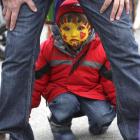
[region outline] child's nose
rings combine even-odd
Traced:
[[[73,37],[77,37],[78,36],[78,32],[74,31],[73,31],[71,35]]]

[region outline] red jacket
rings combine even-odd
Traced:
[[[108,72],[110,69],[110,65],[108,61],[104,50],[102,46],[101,42],[97,36],[96,37],[96,38],[89,42],[76,56],[77,57],[73,57],[61,51],[61,50],[54,46],[54,40],[52,36],[41,45],[41,50],[37,62],[36,60],[36,65],[35,70],[37,74],[36,77],[38,78],[35,80],[32,99],[32,107],[36,107],[40,104],[41,95],[49,102],[59,95],[69,91],[76,95],[87,98],[91,99],[104,100],[108,100],[114,105],[116,105],[115,88],[111,80],[109,80],[104,77],[100,75],[100,69],[104,67]],[[72,72],[73,64],[74,66],[76,61],[81,58],[81,55],[83,57],[77,68]],[[85,56],[82,55],[85,54]]]

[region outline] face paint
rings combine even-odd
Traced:
[[[80,21],[82,22],[77,22],[76,19],[74,19],[70,22],[67,22],[66,18],[63,23],[60,25],[60,29],[61,35],[64,41],[72,47],[77,47],[81,45],[88,37],[91,30],[91,27],[89,23],[87,23]]]

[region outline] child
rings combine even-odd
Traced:
[[[55,27],[54,35],[45,41],[41,46],[41,50],[38,59],[36,63],[36,79],[35,81],[32,99],[32,108],[37,107],[39,104],[42,95],[46,100],[50,110],[52,114],[49,120],[52,132],[55,140],[75,140],[75,136],[73,134],[71,130],[71,122],[73,118],[81,113],[88,117],[89,125],[89,131],[95,135],[104,133],[113,120],[116,114],[114,109],[116,104],[115,89],[112,81],[106,78],[111,78],[110,73],[110,66],[103,48],[100,40],[94,31],[89,22],[84,14],[84,12],[76,0],[65,0],[61,5],[58,10],[56,17],[56,22],[59,28],[59,32]]]

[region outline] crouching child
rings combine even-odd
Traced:
[[[42,95],[45,98],[52,115],[49,120],[52,132],[55,140],[75,140],[75,137],[71,129],[71,122],[73,118],[80,114],[88,116],[89,126],[89,130],[92,134],[97,135],[104,133],[106,131],[116,115],[115,109],[116,103],[115,88],[112,81],[111,70],[110,64],[108,60],[104,50],[101,42],[90,23],[86,17],[83,10],[79,4],[76,0],[65,0],[58,9],[56,17],[56,22],[59,28],[54,27],[53,35],[48,38],[41,46],[41,49],[37,60],[35,69],[36,79],[34,85],[33,93],[32,98],[32,108],[38,107]]]

